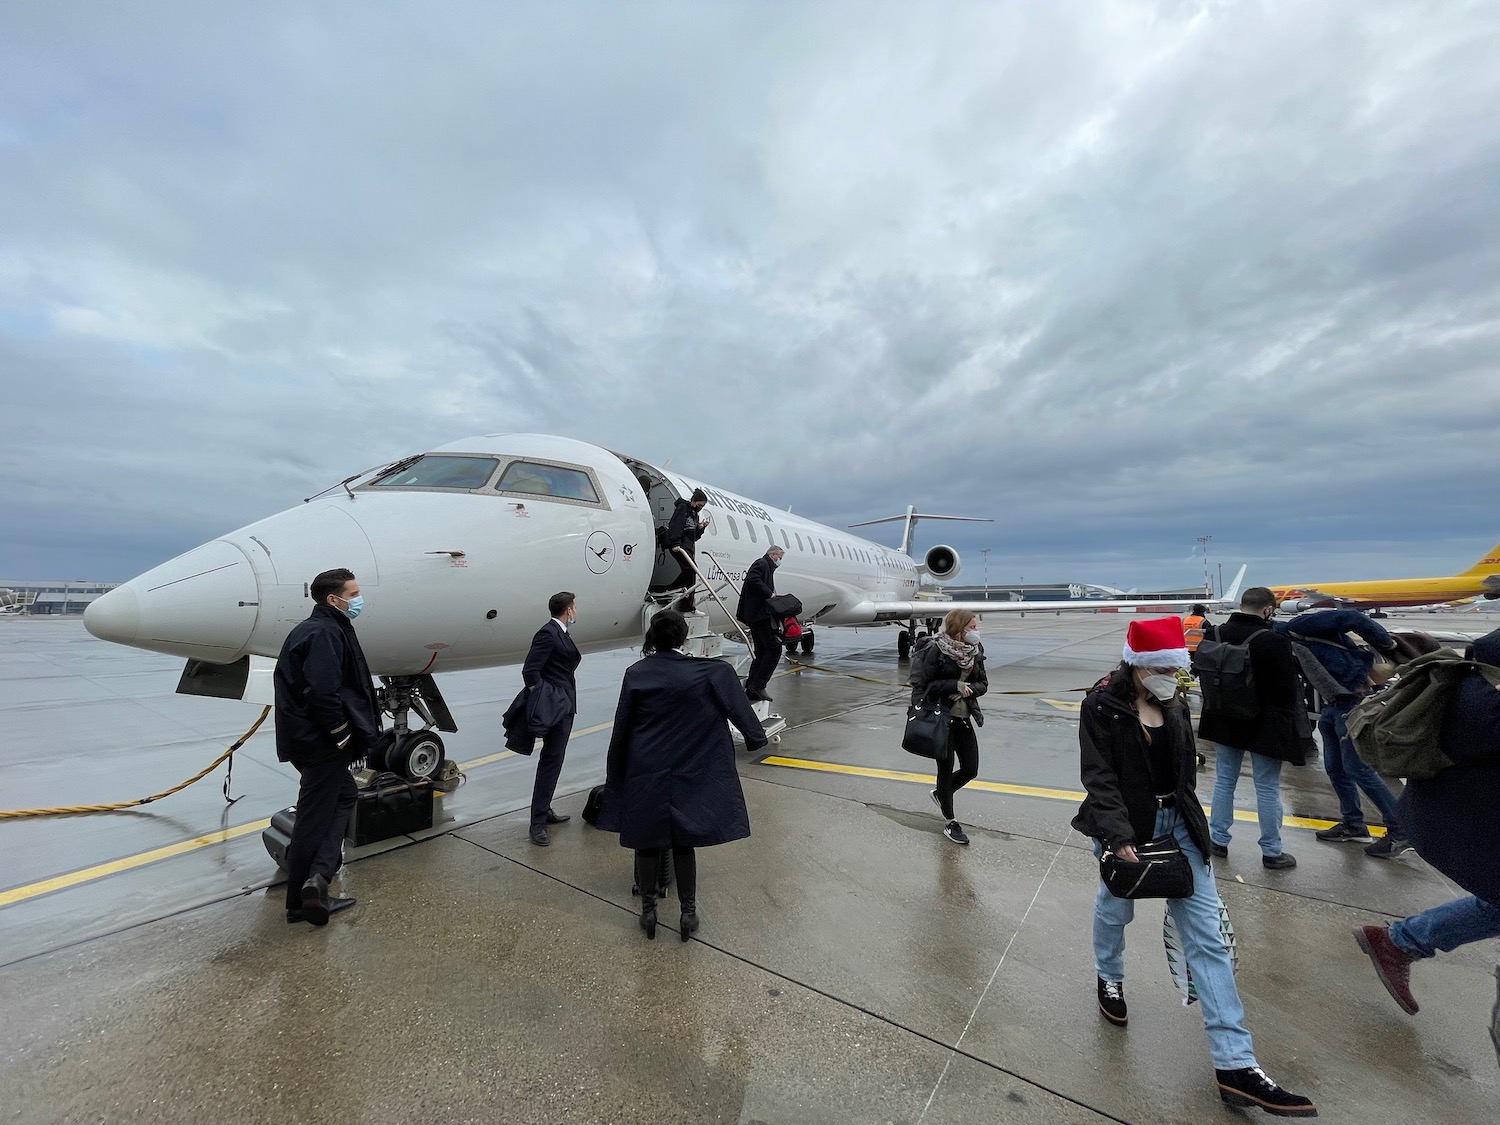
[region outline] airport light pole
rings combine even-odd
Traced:
[[[984,600],[988,601],[988,589],[987,566],[988,558],[991,548],[984,548],[980,550],[984,560],[983,572]]]
[[[1196,542],[1203,548],[1204,570],[1204,591],[1207,596],[1212,596],[1213,587],[1211,582],[1208,558],[1208,546],[1212,539],[1211,535],[1196,536]]]

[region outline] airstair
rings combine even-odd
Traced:
[[[730,665],[738,675],[743,675],[753,657],[753,645],[750,638],[713,586],[698,568],[695,560],[679,554],[699,578],[692,592],[695,602],[706,595],[723,611],[735,628],[737,636],[728,636],[712,631],[708,614],[699,609],[683,614],[690,631],[682,649],[690,656],[722,660]],[[751,701],[751,707],[772,743],[776,745],[787,726],[785,717],[771,711],[771,701]],[[679,589],[668,593],[650,595],[642,608],[642,628],[643,634],[656,614],[689,596],[687,590]],[[730,724],[731,733],[737,741],[744,742],[741,733]],[[734,589],[733,584],[725,575],[724,582]],[[715,561],[715,568],[724,573]]]

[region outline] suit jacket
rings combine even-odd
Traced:
[[[774,579],[775,567],[768,555],[763,555],[750,565],[745,577],[736,613],[738,619],[748,625],[769,619],[771,615],[766,603],[775,593]]]
[[[558,689],[567,701],[567,718],[577,714],[577,704],[575,670],[581,661],[581,654],[569,634],[554,619],[547,622],[535,635],[522,668],[523,681],[529,689],[544,681]]]
[[[519,754],[529,755],[533,752],[535,739],[543,736],[553,727],[571,717],[570,703],[560,689],[547,680],[541,680],[535,688],[523,687],[502,716],[506,747]]]
[[[639,849],[710,846],[746,837],[751,833],[727,721],[738,727],[753,750],[768,740],[732,668],[719,660],[695,658],[670,650],[647,656],[629,667],[624,674],[607,760],[607,779],[598,828],[619,832],[622,846]]]

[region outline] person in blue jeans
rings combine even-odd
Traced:
[[[1215,780],[1209,824],[1211,853],[1227,858],[1234,813],[1234,797],[1245,754],[1250,754],[1260,831],[1259,844],[1264,868],[1283,871],[1297,866],[1295,858],[1283,850],[1281,833],[1282,807],[1279,786],[1283,763],[1303,766],[1312,747],[1311,732],[1304,707],[1301,683],[1291,641],[1277,632],[1270,623],[1276,608],[1275,595],[1266,587],[1251,587],[1244,591],[1237,610],[1215,629],[1213,639],[1222,643],[1247,646],[1254,683],[1255,714],[1228,712],[1213,696],[1206,693],[1197,735],[1215,744]]]
[[[1228,952],[1220,931],[1220,901],[1208,861],[1209,827],[1195,791],[1196,757],[1191,719],[1175,673],[1189,666],[1179,617],[1130,622],[1121,664],[1088,693],[1080,712],[1080,774],[1087,793],[1071,825],[1095,841],[1096,855],[1108,850],[1127,862],[1136,861],[1135,845],[1170,834],[1187,858],[1195,875],[1192,895],[1167,902],[1182,939],[1184,955],[1198,991],[1210,1053],[1222,1101],[1235,1107],[1258,1107],[1278,1116],[1317,1116],[1312,1100],[1283,1089],[1266,1074],[1256,1059]],[[1124,989],[1125,928],[1134,916],[1134,901],[1114,897],[1100,879],[1093,915],[1093,942],[1099,1012],[1113,1025],[1129,1024]]]
[[[1475,942],[1500,937],[1500,869],[1492,854],[1500,804],[1500,692],[1477,670],[1470,670],[1444,708],[1439,747],[1454,764],[1432,779],[1410,779],[1398,809],[1418,855],[1472,895],[1399,920],[1388,927],[1367,924],[1355,930],[1357,944],[1371,959],[1383,985],[1402,1009],[1411,1015],[1419,1009],[1409,981],[1411,963]],[[1470,658],[1500,669],[1500,632],[1499,628],[1474,642]]]
[[[1395,639],[1375,621],[1357,609],[1316,610],[1275,625],[1276,630],[1307,649],[1338,685],[1339,693],[1325,700],[1317,723],[1323,749],[1324,766],[1340,804],[1340,822],[1315,834],[1319,841],[1366,843],[1365,853],[1374,858],[1395,858],[1412,847],[1401,829],[1396,796],[1377,773],[1358,756],[1346,731],[1347,713],[1368,693],[1374,651],[1389,653],[1397,648]],[[1386,836],[1376,843],[1367,828],[1360,800],[1360,790],[1366,794],[1379,811],[1386,828]],[[1368,648],[1351,642],[1351,633],[1365,641]]]

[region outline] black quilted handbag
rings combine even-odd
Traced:
[[[1190,897],[1194,889],[1194,876],[1190,862],[1172,836],[1164,836],[1135,846],[1136,862],[1127,861],[1107,850],[1100,858],[1101,876],[1106,887],[1113,896],[1124,899],[1165,899]]]

